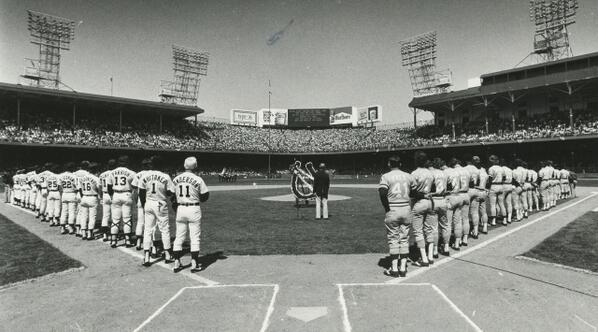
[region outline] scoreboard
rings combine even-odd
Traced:
[[[288,109],[288,126],[297,128],[320,127],[330,127],[330,109],[326,108],[327,109]]]

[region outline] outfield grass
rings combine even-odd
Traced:
[[[10,220],[2,215],[0,215],[0,286],[65,270],[82,266],[81,263],[67,256],[51,245]]]
[[[575,220],[523,255],[525,256],[548,262],[555,263],[598,272],[598,213],[590,211]]]
[[[303,207],[297,211],[293,202],[276,202],[259,200],[259,197],[290,194],[290,189],[283,189],[235,191],[226,192],[216,191],[211,193],[210,200],[202,205],[203,214],[201,252],[206,253],[222,251],[226,254],[246,255],[340,253],[382,253],[387,251],[385,231],[383,220],[384,214],[378,198],[377,191],[373,189],[357,189],[333,188],[331,194],[351,196],[350,200],[329,202],[330,220],[315,220],[315,206]]]

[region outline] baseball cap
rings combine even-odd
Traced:
[[[189,157],[185,159],[184,164],[184,168],[187,170],[195,170],[193,169],[197,168],[197,159],[194,157]]]
[[[320,163],[319,166],[319,168],[326,168],[326,167],[325,163]]]

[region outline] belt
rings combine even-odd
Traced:
[[[446,194],[434,194],[430,196],[433,198],[445,198],[446,196]]]
[[[182,203],[177,205],[181,206],[198,206],[201,204],[199,203]]]
[[[468,193],[468,190],[470,189],[463,191],[459,191],[459,193]]]
[[[131,190],[114,190],[115,193],[131,193]]]
[[[98,197],[98,196],[96,193],[95,195],[89,194],[85,194],[82,196],[93,197]]]
[[[59,190],[55,189],[57,190],[52,189],[48,191],[53,192],[59,192]]]
[[[389,201],[389,207],[405,207],[409,206],[409,203],[408,202],[402,203],[390,203]]]

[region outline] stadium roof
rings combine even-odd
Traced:
[[[22,98],[20,99],[36,100],[40,102],[48,104],[56,103],[64,104],[62,103],[76,104],[78,109],[85,106],[92,106],[95,108],[100,108],[107,107],[113,109],[121,109],[124,111],[148,112],[183,118],[198,115],[205,111],[198,107],[170,104],[153,101],[135,99],[69,91],[41,88],[17,84],[4,83],[0,82],[0,100],[13,99]]]
[[[456,103],[460,105],[465,104],[477,105],[483,102],[483,98],[499,94],[505,94],[552,87],[566,90],[570,87],[577,91],[583,86],[598,86],[598,52],[595,52],[565,59],[506,70],[481,75],[482,82],[481,86],[440,94],[414,98],[408,106],[433,112],[453,107]]]

